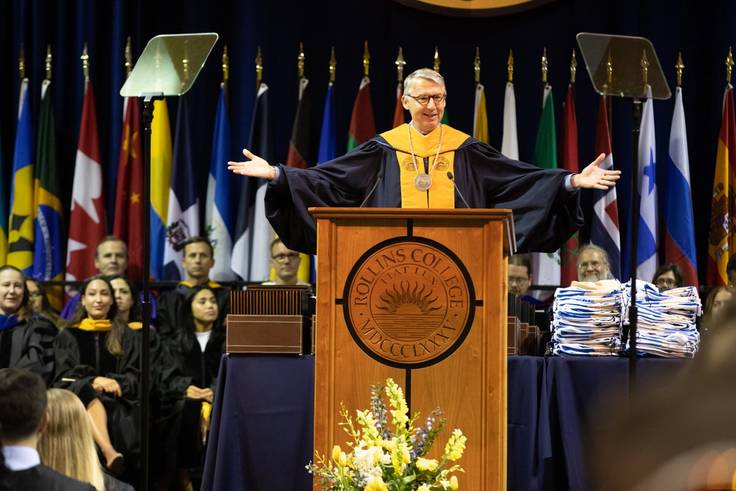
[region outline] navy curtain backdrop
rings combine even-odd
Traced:
[[[432,64],[434,46],[438,46],[449,93],[448,110],[452,125],[466,132],[472,131],[474,49],[479,46],[482,60],[481,80],[486,85],[491,143],[500,147],[503,96],[508,49],[514,49],[520,158],[531,159],[541,103],[540,60],[543,47],[547,47],[558,118],[569,76],[569,62],[577,31],[584,31],[646,36],[652,40],[672,88],[677,51],[682,51],[685,64],[684,99],[688,130],[700,277],[704,279],[711,190],[725,76],[724,60],[729,46],[736,41],[736,3],[729,1],[698,2],[682,0],[556,0],[536,9],[508,16],[481,19],[445,17],[411,9],[390,0],[352,1],[337,0],[225,1],[179,0],[175,1],[7,0],[0,2],[0,101],[0,140],[7,184],[9,180],[17,113],[18,81],[17,60],[21,43],[25,50],[27,74],[31,81],[33,118],[35,125],[47,43],[51,45],[54,58],[53,91],[59,157],[67,221],[82,98],[83,83],[80,56],[84,42],[89,46],[109,214],[111,218],[123,105],[118,91],[123,81],[123,50],[126,36],[132,36],[134,57],[140,53],[147,40],[155,34],[206,31],[219,32],[220,40],[191,93],[192,135],[200,202],[204,202],[222,46],[228,44],[231,65],[230,102],[235,158],[247,139],[255,90],[254,57],[259,44],[264,56],[264,81],[271,86],[278,160],[285,160],[297,99],[296,55],[299,41],[305,42],[306,73],[314,87],[314,124],[318,126],[327,85],[330,46],[334,45],[337,53],[336,110],[339,132],[338,148],[345,148],[350,112],[361,76],[363,40],[370,42],[372,93],[378,131],[389,129],[394,104],[396,75],[393,63],[399,46],[403,46],[408,71]],[[614,164],[625,172],[618,191],[622,222],[627,218],[631,168],[631,105],[625,101],[613,101],[613,128]],[[577,100],[581,163],[592,160],[597,100],[581,63],[578,73]],[[655,103],[658,162],[663,162],[667,151],[673,100]],[[169,103],[172,121],[176,104]]]

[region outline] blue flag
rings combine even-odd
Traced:
[[[34,205],[34,196],[33,183],[34,179],[32,130],[28,89],[28,79],[23,79],[21,87],[13,164],[13,173],[10,196],[10,211],[7,264],[15,266],[29,276],[32,275],[34,239],[34,227],[33,223]]]
[[[234,204],[236,203],[238,176],[227,170],[227,161],[232,160],[231,128],[226,103],[226,88],[223,82],[220,87],[212,141],[212,150],[208,183],[206,210],[206,219],[207,235],[213,246],[215,263],[210,273],[211,280],[228,281],[235,279],[235,275],[230,266],[236,215]]]
[[[181,280],[187,277],[182,265],[182,250],[183,244],[188,238],[199,235],[199,204],[195,193],[190,131],[189,126],[187,97],[181,96],[179,102],[175,132],[171,182],[169,195],[163,265],[163,278],[167,280]]]
[[[638,233],[638,244],[636,253],[637,277],[647,281],[652,281],[655,272],[659,265],[658,260],[658,206],[656,180],[656,148],[654,119],[651,92],[652,88],[648,87],[646,100],[643,107],[639,141],[638,146],[638,170],[640,206],[640,212],[639,217],[632,217],[639,220]]]
[[[336,135],[335,112],[333,100],[334,83],[329,83],[325,103],[321,129],[320,142],[319,146],[317,163],[319,164],[333,159],[337,157],[336,146]]]

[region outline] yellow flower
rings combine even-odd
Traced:
[[[431,491],[431,488],[425,484],[421,484],[417,489],[417,491]]]
[[[416,468],[421,471],[434,471],[438,465],[438,461],[435,459],[427,459],[419,457],[416,462]]]
[[[380,477],[372,476],[369,480],[367,484],[364,489],[364,491],[388,491],[388,487],[386,485]]]
[[[449,439],[445,447],[444,456],[451,461],[456,461],[461,458],[465,449],[465,444],[467,439],[462,433],[461,429],[455,429]]]
[[[332,450],[332,459],[336,462],[339,458],[341,452],[341,448],[339,445],[335,445]]]
[[[451,476],[449,486],[451,490],[456,490],[459,488],[459,484],[458,479],[455,475]]]

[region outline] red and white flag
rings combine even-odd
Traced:
[[[106,221],[104,205],[102,172],[92,83],[88,79],[85,83],[85,91],[81,118],[79,139],[75,165],[72,195],[66,269],[66,281],[81,280],[95,274],[94,257],[95,247],[106,236]]]

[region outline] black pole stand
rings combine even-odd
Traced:
[[[162,93],[143,94],[143,145],[143,229],[142,240],[143,244],[142,315],[142,327],[139,396],[141,403],[140,439],[141,445],[141,458],[140,489],[147,491],[149,482],[149,455],[150,451],[149,442],[150,398],[150,333],[151,319],[150,280],[150,179],[151,164],[150,160],[151,142],[151,124],[153,120],[154,100],[163,99]]]
[[[630,261],[630,276],[631,286],[630,293],[628,338],[629,342],[628,364],[629,374],[629,393],[632,397],[636,389],[637,352],[636,345],[637,335],[638,311],[636,303],[637,288],[638,234],[640,209],[638,164],[638,150],[642,112],[642,99],[633,98],[633,127],[632,131],[633,145],[633,154],[631,196],[632,223],[631,230],[630,250],[631,254]]]

